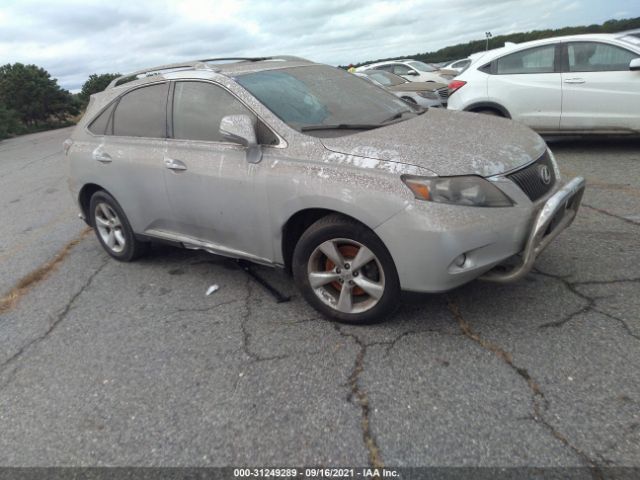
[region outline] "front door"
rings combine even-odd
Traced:
[[[569,130],[640,130],[640,71],[629,71],[630,61],[640,55],[617,46],[599,42],[571,42],[566,45],[566,58],[564,71],[562,75],[563,87],[561,128]]]
[[[227,142],[219,133],[220,120],[226,115],[245,114],[255,117],[235,96],[217,84],[200,81],[177,81],[174,86],[172,122],[170,126],[171,134],[165,156],[165,176],[169,200],[173,214],[172,231],[197,245],[218,253],[236,257],[245,257],[258,261],[269,261],[273,255],[273,249],[264,179],[266,161],[253,165],[246,160],[246,150],[242,145]]]

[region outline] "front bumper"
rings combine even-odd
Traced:
[[[374,229],[388,249],[394,261],[403,290],[419,292],[440,292],[450,290],[480,277],[500,282],[514,281],[526,274],[531,269],[536,257],[553,239],[573,221],[580,204],[585,185],[583,178],[575,178],[535,205],[525,202],[526,197],[513,182],[507,181],[501,188],[512,188],[510,195],[519,192],[523,201],[511,207],[499,208],[466,207],[429,202],[414,201],[405,209]],[[521,264],[506,273],[495,267],[503,265],[509,259],[516,258],[520,253],[523,259]],[[456,261],[462,256],[466,257],[462,264]]]
[[[570,181],[547,200],[536,216],[528,236],[525,248],[522,253],[522,260],[518,265],[507,271],[490,270],[479,279],[503,283],[515,281],[527,274],[531,269],[537,257],[550,243],[554,238],[572,223],[577,214],[585,187],[585,180],[581,177],[576,177]]]

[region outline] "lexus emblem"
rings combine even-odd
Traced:
[[[548,167],[544,165],[540,165],[542,166],[539,166],[539,177],[543,184],[548,185],[551,181],[551,175],[550,171]]]

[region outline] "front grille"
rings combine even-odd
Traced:
[[[436,90],[437,94],[438,94],[442,101],[446,103],[448,99],[449,94],[448,91],[448,87],[443,87]]]
[[[550,191],[556,181],[555,172],[548,151],[546,151],[538,160],[524,168],[506,176],[514,181],[532,201],[536,201]],[[543,180],[545,167],[548,174],[548,184]]]

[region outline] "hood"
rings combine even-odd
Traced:
[[[387,88],[392,91],[434,91],[447,85],[443,83],[431,82],[408,82],[388,87]]]
[[[466,175],[474,174],[486,177],[510,171],[539,158],[545,151],[546,145],[543,139],[529,128],[514,121],[488,115],[438,109],[430,109],[424,114],[402,122],[352,135],[320,139],[327,150],[338,153],[418,166],[440,176]]]

